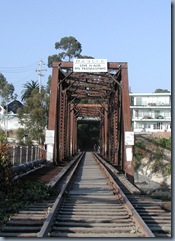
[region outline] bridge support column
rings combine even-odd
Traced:
[[[70,122],[69,120],[70,124],[70,140],[69,138],[70,146],[70,156],[74,155],[77,151],[77,122],[75,117],[73,108],[73,104],[71,104],[70,107]]]
[[[107,159],[107,137],[108,123],[108,117],[107,119],[108,115],[106,110],[104,113],[104,155]],[[107,110],[107,105],[105,106],[106,108]]]
[[[123,149],[122,153],[123,157],[123,167],[127,178],[133,183],[134,183],[134,177],[133,158],[132,159],[133,152],[133,147],[131,146],[126,146],[124,142],[125,142],[125,132],[127,131],[131,131],[131,120],[130,101],[129,96],[128,77],[128,73],[127,64],[126,67],[122,67],[121,69],[122,83],[122,104],[123,122],[123,135],[122,139],[123,143]],[[128,150],[130,151],[130,153],[129,158],[127,154]],[[130,149],[128,149],[129,147]]]
[[[53,63],[52,70],[52,78],[50,90],[51,91],[50,98],[49,116],[48,121],[48,130],[53,130],[55,131],[55,135],[53,147],[53,157],[52,162],[56,164],[57,163],[58,147],[58,115],[57,111],[58,107],[58,82],[59,74],[58,63]]]
[[[77,151],[77,120],[74,114],[73,119],[73,156]]]

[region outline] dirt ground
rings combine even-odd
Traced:
[[[170,136],[171,138],[171,132],[156,132],[158,133],[154,133],[150,134],[150,136],[158,138],[167,138],[167,140]]]

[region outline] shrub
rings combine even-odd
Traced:
[[[171,138],[167,139],[165,138],[161,138],[159,141],[160,146],[167,149],[171,149]]]
[[[9,220],[10,216],[17,212],[23,208],[35,202],[38,202],[44,200],[52,199],[57,193],[56,189],[48,187],[43,183],[37,182],[23,181],[21,180],[16,183],[13,183],[11,192],[5,193],[0,191],[0,225],[4,224],[5,222]]]
[[[164,170],[165,175],[169,175],[167,176],[171,175],[171,163],[168,163],[163,170]]]
[[[137,170],[139,168],[140,164],[140,160],[144,157],[145,153],[144,147],[145,149],[145,147],[143,142],[138,140],[139,141],[136,141],[134,148],[134,169]]]
[[[12,181],[12,171],[11,169],[12,165],[10,159],[11,153],[10,155],[9,148],[9,144],[7,143],[0,143],[0,185],[0,191],[7,193],[11,187]]]

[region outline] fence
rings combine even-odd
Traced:
[[[10,147],[9,152],[10,150],[11,160],[12,164],[14,165],[18,165],[29,162],[35,160],[37,160],[45,158],[45,150],[42,149],[38,146],[13,146],[15,147]]]

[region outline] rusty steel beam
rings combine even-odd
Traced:
[[[56,165],[57,161],[57,155],[58,137],[58,128],[57,124],[58,116],[58,111],[57,107],[58,103],[58,88],[57,88],[59,76],[59,72],[58,67],[54,65],[52,69],[52,78],[50,90],[51,91],[50,98],[49,116],[48,121],[48,130],[53,130],[55,131],[55,135],[53,149],[53,156],[52,160]]]
[[[126,154],[128,147],[131,151],[131,155],[133,152],[133,147],[131,146],[125,146],[124,140],[126,131],[131,131],[131,120],[130,103],[129,94],[128,77],[128,73],[127,68],[121,68],[122,84],[122,104],[123,122],[123,134],[122,132],[123,138],[123,164],[124,170],[128,179],[133,183],[134,181],[134,171],[133,164],[132,160],[126,159],[128,158]]]
[[[52,69],[52,78],[50,90],[50,104],[49,111],[48,128],[50,130],[55,130],[56,126],[56,122],[57,106],[58,90],[57,88],[59,75],[58,71],[58,67],[55,67],[55,65]]]
[[[120,167],[131,181],[133,181],[134,171],[133,172],[132,160],[129,160],[126,154],[128,149],[132,152],[132,146],[125,146],[125,131],[131,131],[131,125],[130,106],[128,82],[128,67],[126,62],[108,62],[107,65],[109,72],[105,73],[77,73],[72,72],[73,62],[53,62],[52,69],[51,96],[50,100],[49,119],[48,129],[55,129],[54,160],[58,162],[62,160],[68,155],[74,155],[77,151],[77,117],[100,117],[101,133],[100,131],[101,139],[100,146],[102,155],[114,164]],[[86,99],[100,102],[100,104],[80,104],[79,100]]]
[[[118,94],[119,90],[117,89],[115,92],[114,100],[113,105],[114,103],[114,109],[113,114],[114,112],[113,119],[113,163],[116,164],[117,164],[118,160],[118,123],[119,125],[118,120],[118,110],[119,112],[118,105]]]
[[[108,62],[107,64],[107,68],[110,69],[119,69],[122,65],[122,68],[127,68],[127,62]],[[61,61],[63,62],[54,62],[53,65],[61,66],[59,67],[63,69],[68,69],[73,68],[73,62],[67,62]]]

